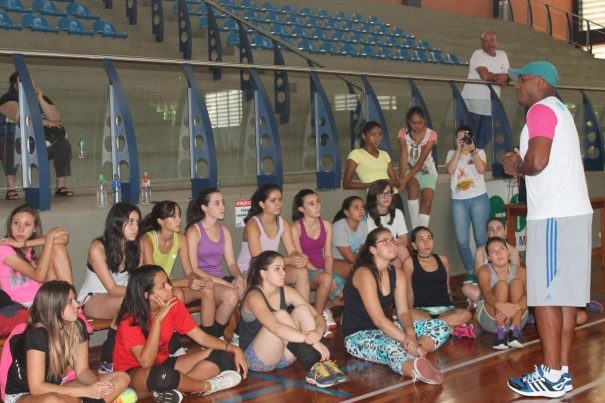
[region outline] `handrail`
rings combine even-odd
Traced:
[[[31,57],[49,59],[60,59],[86,61],[101,61],[109,59],[115,62],[182,66],[187,65],[200,67],[215,68],[248,69],[252,68],[264,71],[281,71],[305,73],[314,73],[333,75],[343,75],[357,77],[365,76],[377,78],[396,79],[408,79],[433,82],[447,82],[482,84],[493,84],[486,81],[463,78],[456,78],[440,76],[407,74],[399,73],[384,73],[332,68],[326,68],[318,69],[304,66],[264,65],[204,61],[177,59],[142,57],[118,55],[100,55],[57,52],[49,52],[0,48],[0,56],[11,56],[16,53]],[[557,90],[579,90],[605,92],[605,87],[591,87],[581,86],[559,85]]]
[[[592,25],[596,25],[605,30],[605,26],[599,24],[595,22],[572,12],[566,11],[560,8],[555,5],[546,3],[542,0],[532,0],[540,3],[544,5],[570,15],[579,19],[580,20],[586,21],[590,23]]]

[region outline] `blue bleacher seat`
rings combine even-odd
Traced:
[[[282,15],[275,11],[267,11],[264,16],[263,19],[265,22],[271,23],[276,22],[280,22],[280,16]]]
[[[412,49],[416,49],[417,47],[415,40],[409,37],[403,37],[402,44],[403,47],[405,48]]]
[[[338,20],[349,20],[349,18],[348,14],[342,11],[340,11],[335,14],[335,18]]]
[[[323,25],[323,23],[318,22],[321,20],[316,16],[308,16],[306,21],[305,24],[308,27],[322,27]]]
[[[436,50],[440,50],[436,48],[433,48],[429,41],[423,40],[419,40],[418,43],[418,49],[431,51]]]
[[[356,31],[359,29],[358,28],[357,24],[350,20],[342,20],[341,29],[348,32],[349,31]]]
[[[315,53],[319,53],[320,51],[309,39],[303,38],[301,40],[300,38],[298,45],[298,49],[305,52]]]
[[[235,32],[239,32],[239,28],[237,22],[232,18],[226,18],[223,25],[220,29],[221,31],[228,32],[234,31]]]
[[[264,2],[258,9],[265,11],[277,11],[276,7],[273,4],[273,3],[266,1],[268,2]]]
[[[49,26],[47,21],[44,16],[41,16],[28,13],[29,14],[24,14],[22,19],[21,26],[28,28],[33,31],[57,33],[61,31],[58,28]]]
[[[321,28],[318,27],[313,30],[312,36],[313,39],[329,40],[331,36],[330,31],[325,30]]]
[[[201,16],[200,17],[199,23],[198,25],[200,29],[207,29],[208,27],[208,17],[207,15],[203,15]]]
[[[92,28],[93,32],[100,34],[104,37],[121,38],[125,40],[128,36],[126,32],[118,32],[116,28],[112,23],[98,19],[98,20],[94,21]]]
[[[365,42],[366,44],[375,45],[385,44],[385,39],[376,35],[371,35],[373,34],[369,35],[368,35]]]
[[[73,35],[93,36],[94,32],[86,30],[83,25],[81,21],[75,18],[67,17],[61,17],[58,22],[58,28],[63,31],[67,32],[68,34]]]
[[[272,23],[271,25],[270,32],[275,35],[277,36],[284,37],[282,36],[287,36],[290,34],[286,31],[286,27],[284,25],[277,23]]]
[[[226,45],[229,46],[239,46],[239,33],[237,32],[232,32],[234,31],[227,33],[226,41]]]
[[[375,51],[372,46],[368,45],[363,45],[361,49],[360,54],[365,57],[377,58],[376,52]]]
[[[338,29],[335,29],[331,38],[327,38],[330,40],[337,42],[349,41],[349,37],[348,33]]]
[[[244,13],[243,18],[249,21],[249,22],[262,21],[263,21],[263,19],[259,17],[259,15],[257,11],[252,9],[246,9]]]
[[[324,9],[320,9],[317,15],[320,17],[332,19],[334,18],[329,10]]]
[[[307,7],[304,7],[299,10],[298,14],[304,16],[311,16],[315,15],[315,13],[311,8]]]
[[[399,48],[402,47],[402,44],[399,38],[391,36],[386,36],[385,41],[385,43],[391,46]]]
[[[389,60],[398,60],[399,58],[397,55],[391,48],[387,47],[383,47],[381,46],[378,51],[377,53],[377,57],[378,57]]]
[[[441,51],[434,50],[429,52],[430,56],[429,56],[431,61],[435,63],[444,64],[449,64],[449,62],[445,60],[441,52]]]
[[[202,4],[193,6],[195,5],[186,2],[186,7],[189,14],[189,15],[194,16],[199,16],[207,14],[207,9],[206,7],[202,8]],[[178,3],[176,0],[173,4],[173,8],[172,10],[174,14],[178,14]],[[193,8],[197,6],[198,11],[197,11]]]
[[[21,25],[14,24],[11,19],[9,15],[7,13],[0,11],[0,29],[11,30],[21,30]]]
[[[323,17],[323,19],[320,19],[321,23],[323,24],[324,28],[335,29],[339,28],[338,27],[338,21],[332,18]]]
[[[355,46],[350,43],[342,43],[339,53],[342,55],[349,56],[359,57],[358,51],[357,50]]]
[[[323,53],[333,55],[340,55],[340,54],[337,50],[334,44],[330,42],[323,41],[320,45],[320,52]]]
[[[283,5],[280,11],[285,14],[292,14],[296,13],[296,11],[292,5],[285,4],[287,5]]]
[[[430,61],[428,57],[426,52],[423,50],[418,49],[413,52],[415,52],[417,61],[428,63],[430,63]]]
[[[363,33],[368,33],[373,32],[369,23],[367,23],[363,22],[358,25],[358,30]]]
[[[4,8],[5,10],[6,11],[24,13],[29,13],[33,12],[33,9],[24,7],[20,0],[0,0],[0,7]]]
[[[349,40],[352,43],[358,44],[359,43],[364,43],[365,41],[364,36],[359,32],[352,32],[350,37]]]
[[[291,31],[290,34],[291,37],[300,38],[312,38],[312,37],[303,26],[296,25],[294,26],[293,26]]]
[[[271,40],[270,40],[266,37],[260,34],[255,34],[252,38],[251,44],[250,44],[252,48],[259,48],[269,50],[273,50],[273,45]]]
[[[77,18],[90,19],[98,19],[101,18],[97,15],[95,16],[91,15],[90,11],[86,5],[77,3],[76,2],[72,2],[67,5],[65,12],[68,14],[76,16]]]
[[[364,19],[363,15],[359,14],[360,13],[356,13],[351,16],[351,20],[355,21],[356,22],[363,22],[364,20]]]
[[[65,16],[68,15],[64,12],[59,11],[53,2],[48,0],[34,0],[32,4],[33,10],[40,13],[44,15],[59,16]]]
[[[456,54],[452,53],[451,53],[447,55],[449,56],[449,58],[452,63],[453,64],[461,66],[467,66],[470,64],[467,62],[463,62],[459,60]]]
[[[288,14],[286,18],[286,23],[290,25],[304,25],[302,24],[300,16],[293,14]]]
[[[399,52],[399,60],[410,61],[415,61],[414,57],[412,56],[408,50],[409,49],[401,48],[400,48],[398,52]]]
[[[241,0],[239,5],[237,5],[235,6],[241,9],[249,8],[256,9],[257,7],[253,0]]]

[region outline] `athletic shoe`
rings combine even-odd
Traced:
[[[412,375],[412,379],[414,383],[418,380],[428,384],[441,384],[443,381],[443,376],[440,371],[434,368],[431,363],[427,358],[418,358],[414,359],[413,364]]]
[[[153,391],[152,394],[153,401],[157,403],[180,403],[184,397],[182,393],[175,389],[162,392]]]
[[[334,333],[328,328],[327,327],[323,335],[323,338],[328,339],[332,339],[334,337]]]
[[[325,320],[327,328],[331,330],[336,329],[337,325],[333,317],[331,310],[326,308],[323,312],[323,317]]]
[[[97,372],[99,374],[107,374],[113,372],[113,363],[108,361],[101,361],[100,365]]]
[[[476,275],[472,272],[467,272],[463,281],[463,284],[470,284],[477,285],[477,280]]]
[[[306,378],[306,382],[321,388],[325,388],[333,386],[337,382],[335,377],[328,368],[323,362],[317,362],[307,371]]]
[[[467,310],[468,310],[474,315],[477,309],[477,302],[472,300],[469,298],[467,298]]]
[[[335,382],[335,384],[339,384],[348,381],[348,377],[342,371],[338,366],[339,365],[335,362],[337,361],[329,360],[324,362],[324,364],[330,373],[334,376]]]
[[[569,392],[573,390],[572,379],[570,372],[562,372],[561,375],[561,379],[564,379],[565,383],[565,389],[564,387],[565,392]]]
[[[180,347],[179,349],[174,352],[170,354],[169,353],[169,357],[178,357],[186,354],[187,350],[186,348]]]
[[[509,349],[509,346],[508,346],[506,333],[501,336],[497,334],[495,340],[493,344],[493,349],[498,350],[504,350]]]
[[[513,378],[508,381],[508,387],[515,392],[523,396],[534,397],[542,397],[555,398],[563,396],[565,394],[566,380],[562,375],[557,382],[552,382],[547,379],[544,374],[544,365],[535,366],[535,370],[533,373],[524,375],[520,378]]]
[[[136,393],[133,389],[129,388],[126,388],[121,394],[113,403],[133,403],[137,402],[138,398],[137,394]]]
[[[239,347],[239,335],[237,333],[233,333],[233,335],[230,343],[235,346]]]
[[[595,300],[592,300],[586,305],[585,310],[588,312],[594,313],[598,313],[602,314],[604,310],[602,304]]]
[[[519,348],[523,348],[524,346],[522,339],[521,331],[519,330],[518,329],[518,334],[515,334],[515,333],[512,329],[507,332],[507,343],[508,347]]]
[[[202,394],[205,396],[223,390],[231,388],[239,384],[242,380],[241,375],[237,372],[232,370],[228,370],[222,372],[216,376],[207,380],[210,385],[210,389]]]
[[[455,326],[452,332],[453,336],[457,338],[469,338],[473,339],[476,337],[474,333],[474,328],[472,324],[463,324],[461,325]]]

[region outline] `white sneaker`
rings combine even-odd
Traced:
[[[323,316],[325,320],[327,328],[330,329],[334,329],[338,326],[337,325],[333,317],[333,315],[330,309],[326,308],[323,312]]]
[[[242,379],[239,373],[235,371],[231,370],[227,370],[222,372],[218,375],[206,381],[210,384],[210,389],[202,394],[205,396],[223,390],[234,387],[240,383]]]
[[[181,347],[173,353],[169,354],[169,357],[178,357],[183,355],[186,354],[187,350],[186,348]]]
[[[419,357],[419,358],[414,359],[413,363],[412,378],[413,382],[419,380],[425,383],[430,384],[441,384],[443,381],[443,376],[440,371],[434,368],[428,359]]]
[[[155,403],[180,403],[183,399],[183,394],[175,389],[162,392],[152,391],[152,398]]]
[[[239,335],[237,333],[233,333],[233,335],[230,343],[235,346],[239,347]]]

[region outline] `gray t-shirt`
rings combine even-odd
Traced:
[[[367,224],[365,221],[360,222],[356,231],[353,231],[348,224],[347,219],[343,218],[333,224],[333,257],[337,259],[345,259],[336,247],[350,247],[353,253],[357,253],[361,245],[364,244],[368,233]]]

